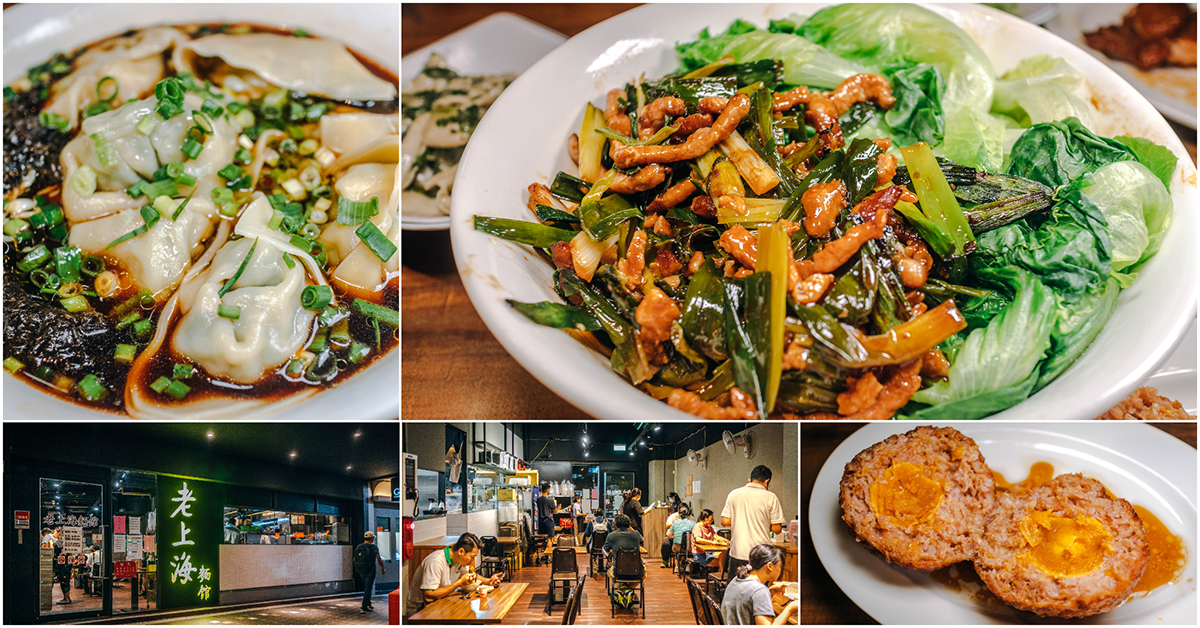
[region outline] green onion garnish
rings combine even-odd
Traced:
[[[82,257],[80,270],[84,276],[91,278],[95,277],[105,270],[106,265],[102,258],[92,255],[87,255]]]
[[[142,116],[135,128],[137,132],[144,136],[149,136],[157,125],[160,119],[153,111]]]
[[[224,111],[223,107],[218,105],[210,99],[206,99],[202,105],[201,111],[210,118],[214,118],[222,115]]]
[[[128,364],[132,363],[136,356],[137,352],[136,346],[128,344],[117,344],[115,351],[114,360],[121,363]]]
[[[348,359],[351,364],[359,364],[371,353],[371,347],[367,345],[361,344],[355,341],[351,343],[348,353]]]
[[[301,305],[306,309],[314,311],[321,310],[332,302],[333,294],[332,289],[327,286],[319,285],[309,285],[301,292]]]
[[[43,127],[53,128],[61,132],[66,132],[70,125],[68,120],[54,113],[46,111],[41,111],[38,116],[39,122]]]
[[[173,221],[178,219],[189,202],[195,193],[197,189],[193,188],[192,192],[178,205],[171,217]]]
[[[145,233],[156,224],[160,218],[158,211],[152,205],[146,205],[141,208],[140,213],[145,223],[130,232],[123,235],[109,244],[104,250],[107,250],[139,235]],[[175,183],[171,181],[172,185]]]
[[[324,349],[326,345],[327,330],[324,328],[319,328],[314,336],[313,340],[307,348],[307,350],[313,353],[318,353]]]
[[[158,393],[162,394],[171,383],[173,381],[164,376],[159,378],[154,382],[150,386],[151,389]]]
[[[101,400],[109,393],[96,375],[92,374],[88,374],[76,384],[80,395],[89,401],[95,402]]]
[[[211,192],[210,197],[217,205],[230,202],[233,198],[233,194],[232,190],[225,188],[214,188]]]
[[[219,304],[218,309],[218,316],[232,320],[238,320],[240,317],[240,312],[241,310],[239,306],[234,306],[222,304]]]
[[[175,380],[168,385],[164,392],[170,396],[177,400],[181,400],[187,396],[191,389],[191,388],[182,382],[177,380]]]
[[[193,187],[196,183],[196,178],[186,173],[182,173],[177,177],[176,181],[178,185],[186,187]]]
[[[372,197],[369,201],[361,202],[350,201],[344,197],[339,197],[338,203],[337,222],[344,225],[358,225],[378,214],[378,197]]]
[[[288,376],[293,377],[299,377],[302,373],[305,367],[304,361],[298,358],[295,358],[289,361],[285,371]]]
[[[4,227],[4,234],[15,239],[23,239],[23,236],[29,236],[30,226],[27,221],[20,219],[12,219],[5,222]]]
[[[306,112],[306,116],[309,121],[317,121],[324,115],[325,109],[322,103],[318,103],[309,107]]]
[[[156,111],[163,120],[168,120],[172,117],[183,112],[184,87],[181,81],[175,77],[169,77],[157,82],[155,90],[155,94],[158,100]]]
[[[235,202],[227,202],[220,205],[219,213],[223,216],[230,217],[235,217],[240,209],[240,205]]]
[[[179,191],[177,182],[170,178],[154,182],[144,186],[143,191],[149,199],[156,199],[160,196],[174,197],[179,195]]]
[[[18,372],[24,368],[24,364],[15,358],[13,357],[4,358],[3,365],[5,369],[13,373]]]
[[[352,304],[355,311],[364,316],[389,324],[394,327],[399,327],[399,312],[390,308],[363,300],[359,298],[355,298]]]
[[[140,342],[144,342],[148,340],[153,330],[153,323],[149,320],[142,320],[135,323],[133,327],[133,337]]]
[[[84,198],[88,198],[95,192],[97,182],[95,172],[86,164],[81,166],[69,179],[69,185],[76,194]]]
[[[258,240],[257,237],[252,244],[241,264],[230,279],[229,278],[218,293],[218,297],[224,297],[226,293],[230,290],[243,273],[251,258],[257,245]]]
[[[175,364],[173,368],[173,379],[190,379],[194,373],[194,366],[190,364]]]
[[[349,344],[351,340],[349,329],[349,319],[345,318],[334,323],[330,330],[329,339],[332,344],[339,347],[343,347]]]
[[[239,163],[247,165],[251,163],[253,158],[251,153],[243,147],[239,147],[234,158],[235,163]]]
[[[129,196],[135,199],[144,194],[144,188],[147,184],[146,181],[139,179],[136,183],[129,187],[126,191]]]
[[[366,220],[355,232],[356,234],[371,251],[383,262],[387,262],[395,255],[397,248],[378,228],[374,223]]]
[[[49,282],[50,273],[41,268],[33,270],[29,275],[29,279],[36,287],[41,288],[46,287]]]
[[[141,305],[144,298],[153,301],[153,297],[152,292],[148,289],[143,289],[138,293],[130,297],[116,307],[110,312],[110,316],[119,318],[122,317]]]
[[[283,260],[289,269],[295,268],[295,262],[289,254],[285,252],[286,253],[282,253]]]
[[[97,98],[104,103],[112,103],[119,91],[119,87],[116,79],[111,76],[106,76],[98,81],[96,88]],[[106,97],[104,94],[104,87],[107,85],[111,87],[111,93]]]
[[[236,165],[231,163],[222,168],[218,171],[218,175],[231,182],[235,181],[244,175],[244,171]]]
[[[199,156],[203,149],[203,145],[194,139],[189,137],[182,146],[180,150],[187,158],[195,160]]]
[[[76,294],[75,296],[60,300],[61,305],[69,312],[79,312],[87,310],[90,307],[86,297],[80,294]]]
[[[161,167],[160,170],[166,175],[163,178],[177,179],[183,172],[183,167],[182,163],[176,162],[171,162]],[[156,171],[154,178],[156,182],[161,179]]]
[[[39,244],[30,251],[18,264],[18,271],[27,273],[49,261],[51,257],[51,253],[45,245]]]
[[[135,311],[121,316],[115,327],[118,329],[122,329],[139,321],[142,320],[142,316],[141,312]]]
[[[110,105],[104,102],[96,102],[98,103],[93,103],[84,108],[81,113],[81,119],[85,119],[110,111]]]
[[[189,131],[189,132],[193,130],[199,131],[201,137],[208,135],[213,133],[213,125],[209,116],[202,111],[193,111],[193,126]]]
[[[55,249],[56,267],[57,273],[63,282],[74,282],[79,281],[80,277],[81,263],[81,252],[78,247],[70,246]]]
[[[102,133],[97,132],[90,135],[89,137],[93,143],[98,160],[106,168],[113,168],[117,166],[118,162],[118,154],[116,150]]]

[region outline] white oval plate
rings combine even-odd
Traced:
[[[431,53],[436,52],[444,57],[452,70],[465,75],[480,75],[520,73],[566,40],[563,35],[515,14],[500,12],[478,21],[426,47],[413,52],[402,58],[402,85],[409,83],[423,68]],[[405,216],[402,209],[401,228],[405,230],[424,231],[446,230],[450,225],[450,216]]]
[[[399,68],[399,16],[396,4],[164,4],[22,4],[3,11],[3,80],[6,85],[17,79],[30,67],[44,62],[57,52],[66,52],[135,27],[204,22],[249,22],[286,28],[303,28],[316,35],[340,41],[396,74]],[[297,405],[261,418],[296,420],[385,420],[399,417],[399,348],[354,377]],[[55,419],[59,418],[111,420],[119,415],[92,410],[45,393],[5,372],[3,379],[3,415],[5,419]]]
[[[949,425],[975,440],[990,467],[1011,480],[1025,479],[1034,461],[1050,462],[1057,474],[1080,472],[1103,483],[1112,493],[1154,513],[1187,546],[1188,562],[1177,582],[1163,586],[1108,613],[1068,623],[1113,624],[1197,624],[1196,568],[1197,552],[1196,449],[1147,424],[1116,422],[1061,424],[958,423]],[[914,424],[893,422],[863,426],[837,447],[821,468],[812,491],[807,521],[818,557],[834,582],[863,610],[883,624],[1067,623],[1006,607],[1002,610],[982,606],[934,581],[929,574],[890,565],[856,542],[841,518],[838,496],[844,467],[858,453],[892,435],[914,429]]]
[[[676,69],[675,42],[692,40],[704,26],[720,32],[737,17],[765,26],[768,20],[796,11],[810,14],[821,5],[696,5],[666,4],[643,6],[613,18],[573,38],[530,68],[505,91],[476,131],[463,156],[452,202],[451,233],[457,267],[476,310],[507,351],[539,381],[574,405],[598,418],[695,420],[640,391],[610,369],[607,358],[585,348],[563,332],[532,323],[506,305],[506,298],[525,302],[560,301],[552,287],[552,268],[533,249],[474,231],[474,214],[529,220],[526,187],[533,182],[549,183],[559,170],[576,171],[566,151],[567,137],[579,129],[585,102],[602,103],[603,94],[644,72],[647,77],[661,76]],[[1133,287],[1122,294],[1112,318],[1088,352],[1059,379],[1022,404],[998,414],[994,418],[1082,419],[1095,417],[1127,395],[1168,357],[1196,311],[1196,173],[1181,142],[1154,108],[1112,70],[1087,53],[1036,26],[985,6],[962,4],[929,7],[965,28],[992,58],[997,74],[1011,68],[1023,57],[1044,52],[1061,56],[1081,71],[1105,112],[1096,131],[1105,137],[1127,133],[1152,139],[1181,156],[1173,181],[1174,223],[1158,255],[1148,263]]]

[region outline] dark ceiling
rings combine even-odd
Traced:
[[[753,422],[723,422],[709,421],[694,423],[629,423],[605,421],[571,424],[535,422],[515,424],[518,434],[523,428],[525,441],[541,441],[545,440],[577,442],[581,441],[585,430],[590,441],[597,443],[616,443],[632,445],[635,438],[639,438],[638,450],[645,446],[649,451],[651,459],[675,459],[688,448],[699,449],[721,440],[723,431],[739,432],[754,424]],[[526,457],[532,457],[536,452],[530,451],[527,443]]]
[[[103,425],[103,432],[114,437],[128,436],[161,440],[184,445],[188,447],[278,464],[290,464],[296,467],[366,480],[375,479],[397,474],[399,470],[400,435],[398,423],[341,423],[111,423]],[[211,440],[206,436],[210,430],[214,435]]]

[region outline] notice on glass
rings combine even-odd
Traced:
[[[130,516],[128,519],[128,534],[133,535],[142,535],[141,526],[141,516]]]
[[[113,534],[113,546],[112,551],[114,554],[126,552],[126,534]]]
[[[155,541],[155,535],[151,534],[143,536],[143,551],[146,552],[152,553],[156,552]]]
[[[126,537],[126,558],[129,560],[139,560],[143,558],[143,537],[140,535],[130,535]]]
[[[63,533],[63,552],[69,554],[78,554],[83,552],[83,527],[64,526],[62,529]]]
[[[126,534],[126,516],[113,516],[113,522],[114,534]]]

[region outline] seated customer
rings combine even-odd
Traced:
[[[693,554],[694,560],[702,566],[709,566],[715,558],[717,562],[715,566],[718,572],[722,572],[728,551],[721,551],[716,554],[700,550],[695,543],[697,539],[717,543],[725,542],[722,538],[717,535],[714,526],[714,513],[709,509],[704,509],[700,514],[697,523],[692,529],[692,542],[689,552]]]
[[[770,544],[759,544],[751,549],[748,564],[742,566],[734,578],[729,581],[721,605],[721,613],[726,625],[783,625],[798,610],[799,600],[791,601],[777,617],[772,602],[772,594],[782,591],[788,583],[771,583],[778,578],[782,571],[782,551]]]
[[[616,524],[617,530],[608,534],[603,549],[606,558],[610,559],[608,572],[611,578],[613,572],[612,553],[618,549],[629,549],[640,550],[642,543],[642,536],[635,530],[631,529],[631,523],[629,518],[623,514],[616,517]]]
[[[671,507],[671,513],[665,521],[664,535],[660,550],[662,561],[661,568],[670,568],[669,561],[672,550],[673,542],[673,537],[671,530],[674,523],[680,519],[681,514],[685,507],[683,504],[673,504]]]
[[[592,514],[584,533],[585,545],[590,552],[592,549],[592,540],[594,532],[609,532],[609,527],[608,523],[604,516],[604,512],[600,509],[596,509]]]
[[[693,530],[696,524],[692,517],[692,513],[689,507],[685,506],[681,506],[680,512],[681,518],[672,525],[668,531],[668,536],[672,541],[672,553],[679,553],[682,549],[683,538],[684,534]]]
[[[463,586],[479,580],[473,569],[482,544],[479,538],[471,533],[464,533],[453,545],[426,557],[414,572],[404,616],[407,617],[421,610],[427,604],[450,595]],[[485,582],[492,586],[498,585],[504,574],[497,574]]]

